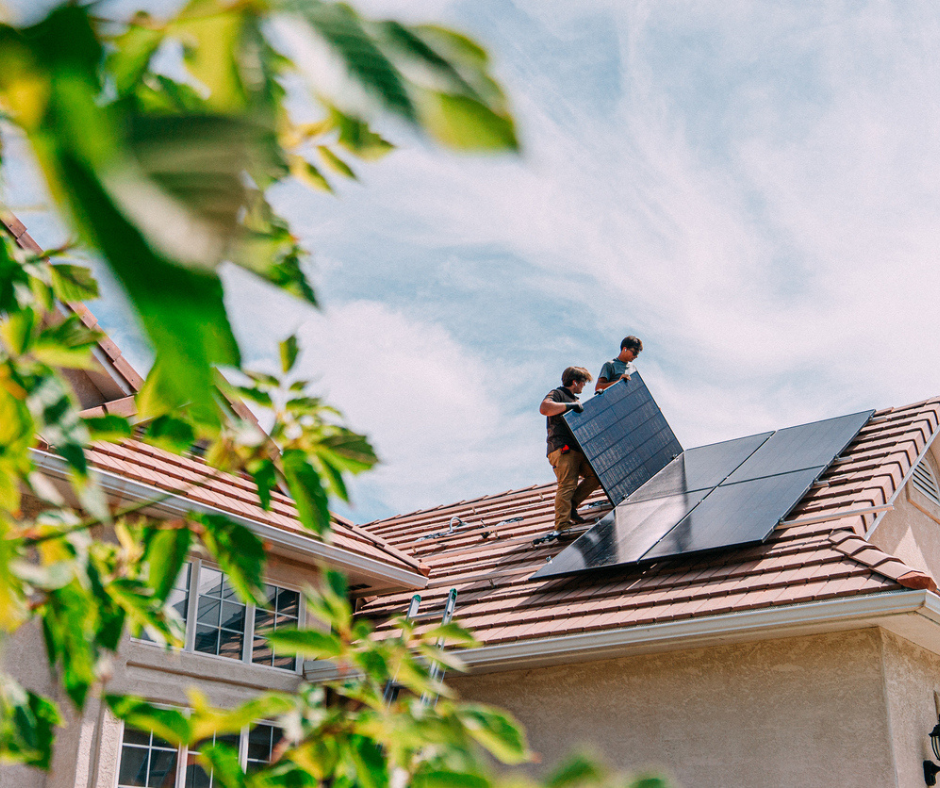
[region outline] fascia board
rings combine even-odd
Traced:
[[[398,588],[408,590],[426,587],[428,579],[422,575],[406,571],[316,540],[301,533],[282,529],[173,494],[152,486],[129,480],[117,474],[99,469],[92,469],[96,479],[106,493],[139,502],[160,499],[150,509],[170,517],[181,517],[190,512],[196,512],[219,515],[247,527],[264,541],[311,559],[322,561],[333,567],[351,572],[382,584],[381,589]],[[67,463],[55,455],[33,448],[32,455],[37,467],[55,478],[68,479]]]
[[[472,673],[487,673],[599,660],[650,653],[873,627],[882,627],[940,654],[940,597],[924,590],[909,590],[737,612],[686,620],[645,625],[574,635],[566,635],[463,650],[456,652]],[[325,660],[305,664],[305,677],[311,681],[330,681],[340,676],[337,666]]]

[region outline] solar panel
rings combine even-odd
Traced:
[[[843,452],[874,412],[868,411],[691,449],[669,463],[592,528],[554,558],[532,577],[538,579],[755,543],[765,540],[784,517],[792,510],[836,456]]]
[[[634,373],[630,381],[622,380],[584,402],[584,413],[569,412],[564,417],[611,502],[616,505],[646,482],[682,452],[682,448],[639,373]]]
[[[713,489],[695,509],[669,530],[656,545],[642,556],[641,560],[668,557],[718,548],[733,547],[765,540],[784,516],[799,502],[819,475],[825,470],[825,465],[812,468],[720,486]]]
[[[768,476],[794,470],[822,465],[826,466],[847,447],[875,411],[870,410],[849,415],[792,427],[776,431],[760,448],[728,478],[729,483]]]
[[[580,537],[542,569],[534,577],[575,573],[589,569],[598,569],[637,561],[659,541],[672,525],[681,520],[705,497],[709,489],[696,492],[669,496],[634,503],[623,502],[607,515],[593,528]]]
[[[763,444],[774,433],[769,432],[695,448],[685,451],[629,497],[630,502],[712,488],[723,481]]]

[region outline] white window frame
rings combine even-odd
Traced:
[[[175,781],[175,788],[185,788],[186,769],[190,752],[198,752],[186,746],[176,747],[177,761]],[[238,760],[242,770],[247,771],[248,737],[251,726],[245,726],[239,732]],[[113,788],[118,788],[121,764],[124,748],[124,736],[126,724],[123,720],[119,720],[119,738],[118,757],[114,773]],[[264,725],[278,727],[270,720],[257,720],[253,725]],[[166,708],[176,708],[162,704],[154,704]]]
[[[254,638],[254,629],[256,605],[252,604],[246,605],[245,622],[245,636],[243,641],[241,658],[237,660],[231,657],[212,654],[195,650],[196,626],[199,592],[199,580],[203,566],[221,572],[221,568],[215,563],[194,557],[186,560],[190,563],[189,594],[185,627],[185,637],[183,651],[201,657],[248,665],[256,668],[277,671],[282,674],[303,675],[303,660],[295,658],[295,666],[292,671],[282,667],[252,662],[252,646]],[[305,599],[301,588],[295,584],[271,581],[265,577],[263,583],[279,588],[296,592],[299,598],[298,615],[298,628],[305,626]],[[141,638],[131,638],[136,642],[148,645],[159,646],[154,641]]]

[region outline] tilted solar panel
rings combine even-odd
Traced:
[[[616,505],[650,479],[682,451],[681,445],[669,426],[639,373],[634,373],[630,381],[621,380],[601,393],[585,401],[583,413],[569,412],[564,417],[612,503]]]
[[[598,523],[532,576],[537,579],[756,543],[764,541],[838,455],[843,452],[872,415],[873,410],[689,450],[674,460]]]

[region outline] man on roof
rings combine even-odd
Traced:
[[[563,371],[561,386],[548,393],[540,404],[539,413],[547,417],[547,456],[558,481],[555,500],[554,530],[560,533],[570,528],[573,524],[586,522],[577,513],[578,506],[594,491],[600,486],[600,482],[574,438],[562,415],[569,411],[583,412],[583,408],[577,397],[593,376],[583,367],[569,367]]]
[[[624,338],[621,343],[621,349],[618,356],[604,364],[600,372],[595,388],[595,393],[599,393],[622,379],[629,380],[636,369],[634,362],[643,348],[642,340],[632,335]]]

